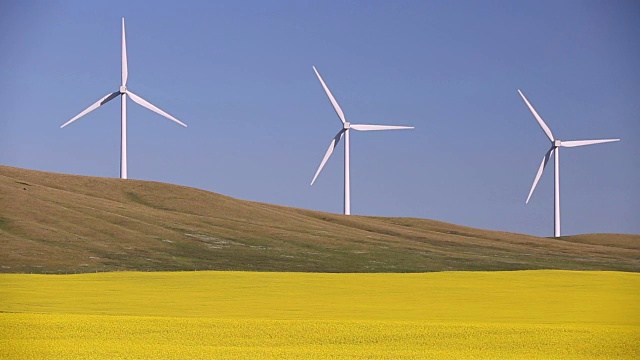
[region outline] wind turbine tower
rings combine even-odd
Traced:
[[[405,126],[373,125],[365,124],[352,124],[346,120],[344,113],[337,102],[315,67],[312,67],[339,118],[342,123],[342,127],[332,140],[324,157],[312,180],[311,184],[312,186],[325,164],[344,135],[344,139],[344,191],[344,214],[349,216],[351,212],[350,193],[350,130],[365,131],[391,130],[408,129],[412,129],[415,127]]]
[[[559,156],[559,151],[561,147],[576,147],[603,143],[619,141],[620,139],[579,140],[569,141],[562,141],[555,138],[550,129],[529,102],[522,92],[518,90],[520,95],[530,110],[540,126],[548,138],[551,142],[551,146],[544,156],[541,163],[530,191],[526,201],[527,204],[540,178],[547,163],[552,155],[554,156],[554,237],[561,237],[560,224],[560,179]]]
[[[177,123],[185,127],[187,125],[132,92],[127,87],[128,71],[125,26],[124,18],[122,18],[122,60],[121,83],[119,90],[106,95],[61,126],[63,128],[68,125],[94,110],[121,95],[121,155],[120,178],[127,179],[127,110],[127,96],[140,105]]]

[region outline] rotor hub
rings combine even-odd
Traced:
[[[554,147],[560,147],[562,142],[560,141],[562,140],[555,140],[553,143]]]
[[[125,94],[127,89],[126,86],[122,85],[122,87],[121,85],[119,91],[121,94]]]
[[[345,122],[343,125],[343,129],[346,130],[350,129],[350,124],[349,122]]]

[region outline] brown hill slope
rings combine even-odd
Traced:
[[[512,233],[482,230],[429,220],[406,218],[385,218],[337,215],[240,200],[201,190],[162,183],[57,174],[0,166],[0,272],[54,273],[135,270],[149,271],[166,270],[226,270],[348,272],[411,272],[457,270],[576,269],[640,271],[640,236],[603,234],[583,235],[556,239],[542,238]]]

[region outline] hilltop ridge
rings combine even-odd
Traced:
[[[69,175],[0,166],[0,272],[62,273],[137,270],[143,271],[214,270],[335,272],[423,272],[427,271],[555,269],[640,271],[640,235],[614,234],[592,234],[562,237],[557,239],[478,229],[426,219],[346,216],[241,200],[198,189],[156,182]]]

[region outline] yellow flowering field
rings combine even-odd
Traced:
[[[109,273],[74,275],[34,275],[0,274],[0,358],[16,359],[151,358],[162,359],[207,358],[348,359],[397,358],[471,359],[640,359],[640,274],[615,272],[537,271],[512,272],[453,272],[410,274],[339,274],[220,272]]]

